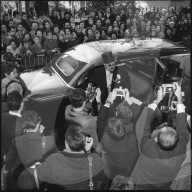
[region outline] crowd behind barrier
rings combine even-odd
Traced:
[[[140,37],[138,38],[156,37],[170,40],[174,42],[180,42],[190,47],[190,32],[191,18],[190,7],[181,7],[177,10],[173,7],[157,9],[152,8],[148,11],[146,13],[130,4],[127,13],[123,10],[115,14],[110,6],[105,9],[107,10],[80,10],[75,13],[69,10],[66,11],[58,9],[53,9],[47,16],[42,10],[36,15],[35,8],[31,13],[31,8],[28,15],[25,11],[21,13],[17,11],[4,13],[1,18],[1,56],[2,60],[9,61],[9,59],[5,56],[7,52],[10,53],[19,60],[20,65],[24,68],[33,68],[37,66],[44,66],[49,59],[50,52],[54,53],[59,50],[62,53],[71,47],[86,42],[102,40]],[[35,44],[35,38],[37,39],[39,36],[39,40]]]
[[[71,103],[65,109],[65,119],[69,125],[63,141],[65,145],[65,150],[55,149],[55,139],[52,134],[46,136],[43,132],[45,128],[41,123],[41,118],[37,112],[24,110],[24,99],[30,92],[19,76],[19,71],[46,66],[51,60],[72,47],[79,44],[92,41],[128,38],[149,38],[156,37],[170,40],[174,42],[187,42],[190,46],[190,27],[191,21],[190,8],[183,8],[178,11],[171,7],[167,10],[163,8],[159,10],[150,9],[146,14],[139,9],[129,4],[128,12],[122,11],[115,15],[109,6],[106,10],[90,11],[82,10],[74,14],[69,11],[57,10],[55,9],[46,16],[42,11],[38,15],[34,12],[28,15],[17,11],[5,13],[2,17],[1,26],[1,57],[2,63],[1,98],[2,135],[1,172],[1,190],[28,189],[52,190],[59,189],[80,189],[84,190],[103,189],[132,190],[155,189],[190,190],[191,160],[188,152],[191,151],[190,142],[191,125],[189,123],[190,116],[185,111],[180,84],[177,87],[176,95],[178,103],[173,122],[169,124],[172,128],[163,127],[165,122],[157,127],[152,133],[148,134],[150,125],[148,115],[152,118],[153,113],[158,110],[158,105],[163,98],[163,93],[158,90],[156,99],[147,107],[143,102],[132,102],[128,88],[126,90],[126,95],[123,101],[115,100],[113,91],[109,93],[105,101],[101,101],[101,90],[97,92],[96,98],[97,104],[104,102],[97,116],[88,113],[89,107],[86,102],[86,94],[84,89],[75,89],[68,95]],[[105,65],[109,65],[115,69],[115,63],[112,53],[101,54]],[[165,138],[158,133],[164,133],[163,129],[169,132],[174,140],[170,146],[159,141]],[[122,70],[122,83],[127,88],[127,80]],[[109,111],[116,116],[108,116]],[[176,132],[173,125],[176,120]],[[110,58],[108,63],[104,58]],[[142,136],[142,128],[144,133]]]

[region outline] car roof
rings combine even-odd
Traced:
[[[136,53],[155,52],[163,50],[183,49],[187,49],[183,46],[163,39],[156,38],[152,38],[152,39],[143,40],[137,39],[130,40],[128,41],[124,39],[113,40],[109,40],[97,41],[81,44],[75,47],[74,47],[65,53],[70,55],[74,58],[83,62],[89,63],[99,58],[101,59],[101,54],[108,51],[112,51],[112,52],[116,57],[120,54],[132,54]]]

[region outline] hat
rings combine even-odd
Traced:
[[[108,64],[115,61],[114,57],[111,51],[107,51],[109,52],[106,52],[101,55],[103,59],[104,64]]]
[[[169,23],[169,25],[174,24],[176,23],[172,21]]]

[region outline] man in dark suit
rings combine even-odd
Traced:
[[[21,132],[21,112],[23,109],[23,98],[21,94],[17,91],[14,91],[10,93],[7,98],[7,104],[9,111],[10,112],[1,113],[1,119],[2,117],[1,126],[1,144],[2,150],[1,157],[4,157],[6,154],[9,148],[9,146],[13,137],[18,134],[19,136]]]
[[[174,93],[177,98],[176,130],[165,123],[158,128],[151,132],[151,122],[155,116],[155,111],[159,102],[163,99],[163,92],[161,87],[158,91],[157,98],[147,107],[145,107],[138,120],[136,126],[136,136],[138,140],[138,144],[140,155],[138,160],[132,173],[132,177],[139,190],[165,190],[169,189],[170,184],[178,172],[182,164],[186,157],[186,150],[187,144],[189,140],[189,133],[187,127],[187,115],[185,112],[185,107],[183,103],[181,88],[178,83],[174,83],[176,87]]]
[[[98,69],[95,70],[90,81],[94,84],[92,85],[97,88],[100,88],[101,94],[101,98],[100,102],[97,98],[97,104],[105,104],[105,102],[108,96],[108,93],[112,91],[115,87],[116,88],[122,87],[123,89],[126,88],[130,89],[130,82],[129,77],[125,69],[124,70],[124,66],[121,66],[117,67],[116,65],[116,61],[111,51],[107,51],[109,52],[106,52],[101,55],[103,59],[104,67],[102,67]]]

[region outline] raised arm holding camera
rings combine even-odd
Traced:
[[[136,134],[139,144],[140,156],[134,169],[132,174],[134,181],[141,190],[145,189],[158,190],[169,189],[170,183],[174,178],[178,171],[186,156],[186,147],[189,140],[189,133],[187,129],[187,115],[185,112],[185,107],[183,104],[183,99],[182,95],[181,88],[177,83],[173,83],[174,88],[174,93],[177,98],[177,103],[176,126],[176,130],[172,127],[168,126],[166,123],[160,126],[155,130],[151,134],[151,123],[155,116],[155,111],[159,103],[163,98],[163,91],[161,86],[157,93],[157,98],[147,107],[145,107],[143,111],[138,120],[136,127]]]
[[[114,89],[113,92],[110,92],[105,104],[101,106],[101,108],[99,112],[97,124],[98,134],[99,141],[101,142],[102,148],[105,152],[107,158],[103,157],[108,160],[106,161],[109,167],[110,173],[110,178],[113,179],[116,175],[121,175],[129,177],[134,167],[139,155],[137,140],[135,134],[135,123],[141,111],[142,105],[135,104],[133,101],[131,101],[129,90],[120,88],[118,89]],[[119,97],[121,97],[120,103],[117,105],[119,101]]]

